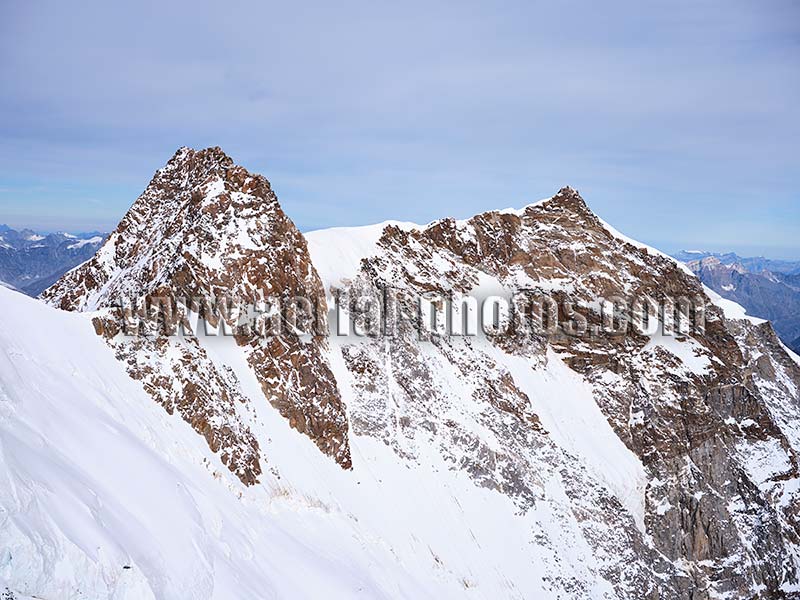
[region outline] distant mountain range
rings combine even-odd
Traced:
[[[800,261],[773,260],[762,257],[741,257],[734,253],[716,253],[696,251],[680,251],[672,256],[686,263],[702,282],[725,298],[741,304],[750,315],[770,320],[781,339],[796,352],[800,352]]]
[[[717,253],[695,250],[683,250],[673,255],[678,260],[687,263],[711,257],[718,259],[722,265],[732,265],[736,264],[740,265],[747,271],[751,273],[759,273],[766,271],[790,275],[800,275],[800,261],[775,260],[763,257],[742,257],[733,252],[723,253]]]
[[[36,296],[60,278],[65,272],[89,259],[105,240],[107,234],[99,232],[69,233],[65,232],[49,233],[41,233],[28,229],[16,230],[3,223],[0,227],[0,284],[16,289],[32,296]]]

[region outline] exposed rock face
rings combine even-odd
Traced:
[[[617,238],[587,207],[576,191],[566,188],[551,199],[515,213],[489,212],[460,223],[449,219],[413,231],[387,226],[372,255],[364,258],[359,273],[343,284],[348,295],[358,297],[390,288],[398,291],[399,302],[423,294],[469,293],[481,288],[512,291],[522,289],[568,296],[589,330],[600,322],[596,298],[692,298],[706,316],[705,327],[684,336],[651,338],[634,332],[617,336],[499,336],[482,341],[433,336],[429,345],[416,340],[416,331],[400,328],[397,338],[341,346],[357,394],[348,407],[354,434],[378,436],[404,456],[414,457],[422,444],[434,443],[454,468],[467,471],[478,483],[514,497],[523,511],[547,500],[541,491],[555,468],[567,470],[565,492],[581,517],[584,539],[607,559],[601,576],[612,582],[619,597],[688,598],[735,597],[778,597],[797,586],[797,443],[789,434],[797,428],[797,365],[785,354],[769,326],[728,320],[706,296],[700,282],[671,259]],[[533,393],[560,393],[525,380],[543,371],[553,372],[559,359],[581,374],[615,434],[640,459],[644,472],[642,490],[617,488],[600,469],[583,476],[560,435],[553,438],[542,424]],[[553,581],[553,590],[575,595],[586,583],[577,576],[572,581]],[[636,510],[630,499],[642,493],[645,536],[635,526]],[[491,431],[491,437],[476,435],[475,430]],[[488,439],[499,440],[498,448],[489,447]],[[464,398],[475,405],[464,411]]]
[[[237,327],[239,314],[209,311],[206,302],[228,297],[242,304],[302,297],[318,303],[324,319],[325,300],[321,284],[309,260],[305,240],[280,207],[267,179],[235,165],[218,147],[197,151],[182,147],[157,174],[95,256],[42,294],[44,300],[65,310],[100,311],[95,327],[104,334],[120,359],[127,362],[132,377],[142,380],[149,392],[171,412],[176,409],[223,457],[230,469],[252,484],[260,471],[258,443],[237,415],[237,394],[226,392],[226,375],[216,368],[203,348],[190,338],[166,340],[164,331],[150,322],[147,337],[127,336],[120,329],[125,304],[144,299],[144,305],[165,298],[173,317],[163,326],[172,327],[181,322],[187,329],[190,311],[202,312],[212,321],[223,320],[227,326]],[[307,341],[289,330],[278,339],[266,340],[254,330],[235,329],[237,342],[243,347],[267,398],[291,423],[346,468],[350,466],[346,418],[337,387],[324,356],[325,338],[316,335]]]
[[[488,212],[460,222],[449,218],[423,227],[386,226],[373,244],[359,245],[360,261],[349,272],[323,276],[332,288],[324,291],[318,271],[328,250],[345,252],[350,233],[312,248],[283,213],[266,179],[243,170],[216,148],[197,152],[183,148],[156,176],[94,259],[72,272],[44,294],[46,301],[67,310],[96,311],[94,327],[155,400],[190,423],[241,481],[254,485],[262,473],[261,441],[249,426],[249,408],[238,379],[194,338],[164,335],[170,327],[191,328],[195,312],[220,325],[236,326],[236,317],[179,299],[230,296],[246,302],[301,297],[310,300],[325,329],[326,291],[335,295],[362,324],[385,322],[392,334],[326,340],[323,335],[303,336],[289,329],[278,336],[240,327],[235,339],[268,400],[294,427],[345,468],[351,467],[350,442],[379,439],[403,467],[439,464],[513,504],[524,543],[517,551],[544,576],[535,582],[508,582],[508,597],[525,597],[529,590],[544,590],[549,598],[783,598],[800,590],[797,453],[800,448],[800,371],[768,325],[727,318],[694,276],[670,258],[626,240],[594,216],[577,192],[566,187],[552,198],[517,211]],[[521,291],[556,298],[558,327],[547,331],[503,325],[484,336],[467,337],[420,331],[416,300],[424,295],[436,306],[457,294],[506,295]],[[654,321],[704,317],[704,325],[670,336],[631,330],[603,334],[599,298],[692,299],[692,314],[653,316]],[[125,336],[120,299],[170,297],[176,304],[166,323],[145,320],[137,325],[147,336]],[[398,311],[389,317],[374,309],[390,291]],[[515,317],[524,321],[538,310],[532,304]]]

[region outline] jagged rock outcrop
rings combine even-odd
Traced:
[[[692,599],[789,597],[800,589],[797,453],[800,449],[800,372],[769,326],[727,316],[693,275],[672,259],[622,237],[590,211],[576,190],[564,187],[554,197],[520,210],[490,211],[464,221],[445,219],[424,227],[388,225],[368,244],[353,230],[306,240],[281,210],[267,180],[237,166],[217,148],[200,151],[181,149],[160,171],[95,257],[43,294],[45,301],[67,310],[92,312],[95,328],[148,393],[169,411],[182,415],[241,480],[253,486],[265,475],[264,441],[251,426],[250,405],[240,380],[200,338],[168,335],[181,327],[199,335],[198,313],[214,326],[234,328],[237,347],[267,400],[299,431],[345,468],[351,467],[351,443],[378,440],[404,469],[444,469],[511,504],[520,540],[514,559],[536,571],[529,581],[502,577],[507,597]],[[480,298],[519,294],[521,308],[484,335],[461,336],[423,327],[417,300],[423,296],[434,308],[467,294]],[[240,325],[239,316],[208,304],[222,296],[253,304],[277,298],[284,307],[300,296],[312,309],[272,317],[295,325],[275,334]],[[327,312],[334,297],[367,335],[328,338]],[[624,300],[620,314],[633,325],[608,331],[603,300]],[[352,266],[330,270],[329,250],[358,258]],[[639,309],[680,299],[690,302],[644,318]],[[171,309],[152,319],[146,308],[163,297]],[[145,297],[145,312],[130,310],[123,302]],[[381,315],[388,294],[396,311]],[[547,316],[548,327],[536,327],[537,318]],[[428,551],[439,569],[442,563],[429,545]]]
[[[350,467],[346,417],[336,383],[324,357],[325,339],[317,334],[307,339],[288,329],[280,338],[266,339],[254,329],[239,327],[241,314],[221,310],[221,302],[228,298],[233,308],[269,301],[284,307],[296,296],[315,302],[324,320],[325,300],[321,285],[307,254],[305,239],[280,207],[267,179],[247,172],[216,147],[198,151],[182,147],[156,175],[94,257],[41,294],[45,301],[66,310],[99,311],[94,323],[121,359],[128,364],[131,376],[142,380],[147,390],[169,411],[177,410],[222,456],[229,468],[247,482],[254,483],[261,470],[259,445],[238,415],[240,401],[235,392],[225,392],[228,375],[215,366],[205,350],[190,338],[165,338],[163,329],[182,325],[191,332],[196,323],[188,323],[193,310],[217,326],[230,326],[261,384],[266,399],[297,428],[344,467]],[[157,304],[159,322],[142,319],[147,336],[127,336],[121,325],[126,316],[138,321],[141,310],[147,311]]]
[[[596,481],[582,481],[579,468],[570,468],[570,501],[581,507],[588,542],[608,559],[603,576],[613,582],[620,597],[687,598],[737,597],[780,597],[797,586],[797,445],[786,432],[796,426],[797,368],[774,337],[765,327],[728,319],[709,299],[699,281],[668,257],[626,241],[597,218],[575,190],[564,188],[553,198],[518,211],[489,212],[461,222],[447,219],[416,230],[387,226],[373,251],[337,293],[359,298],[393,288],[412,315],[411,299],[424,294],[446,297],[488,289],[548,294],[560,300],[559,314],[582,314],[584,335],[567,334],[563,327],[547,335],[489,336],[486,343],[434,335],[428,345],[417,342],[414,328],[400,329],[398,337],[341,346],[357,393],[348,409],[354,433],[378,436],[404,456],[415,456],[421,426],[455,468],[469,472],[476,482],[516,498],[523,511],[536,504],[548,472],[571,463],[563,445],[555,450],[547,423],[542,427],[533,393],[560,393],[556,390],[539,390],[524,380],[562,360],[591,386],[591,394],[617,436],[639,459],[644,470],[643,490],[625,490],[582,504]],[[650,298],[660,303],[686,297],[705,318],[704,327],[671,337],[643,335],[631,329],[620,335],[591,335],[601,322],[597,299],[616,297],[630,300]],[[642,493],[644,537],[634,526],[631,496]],[[473,416],[451,417],[459,404],[454,395],[474,401]],[[489,429],[501,448],[492,450],[474,429]],[[761,372],[748,365],[747,352],[761,352]],[[567,593],[581,586],[575,581],[552,588]],[[629,518],[611,518],[600,509],[605,505]],[[601,469],[590,476],[612,488]]]

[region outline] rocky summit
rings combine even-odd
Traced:
[[[268,180],[237,165],[220,149],[181,149],[162,167],[95,255],[43,292],[40,303],[0,288],[6,310],[0,316],[0,479],[0,541],[0,585],[11,598],[481,598],[702,600],[800,597],[800,359],[784,347],[768,322],[749,318],[741,308],[705,287],[689,269],[662,253],[627,238],[594,214],[577,191],[568,187],[535,204],[422,225],[395,223],[301,233],[281,208]],[[493,327],[473,336],[435,318],[442,307],[472,296],[480,303],[511,297],[508,316],[499,307]],[[219,299],[238,307],[261,307],[254,322]],[[342,325],[352,321],[363,332],[340,336]],[[38,458],[21,462],[23,450]]]

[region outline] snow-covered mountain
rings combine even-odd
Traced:
[[[722,296],[743,306],[748,314],[770,320],[781,339],[793,349],[800,350],[800,263],[788,261],[777,261],[760,258],[742,258],[732,253],[714,255],[709,253],[683,252],[675,256],[683,260],[702,282]]]
[[[743,309],[708,290],[680,263],[621,235],[591,212],[577,192],[569,188],[523,209],[486,212],[464,221],[445,219],[422,226],[403,222],[301,234],[280,207],[268,181],[239,167],[219,149],[182,149],[161,169],[96,255],[42,294],[49,307],[1,289],[0,346],[2,350],[0,412],[0,509],[0,581],[14,597],[171,598],[779,598],[800,594],[797,453],[800,447],[800,360],[781,345],[769,323],[747,317]],[[504,321],[483,336],[461,336],[423,328],[414,302],[425,296],[435,308],[460,295],[502,297],[523,291],[557,299],[556,327],[544,333]],[[642,328],[606,333],[600,298],[692,298],[691,316],[703,326],[658,333],[656,317],[641,319]],[[256,304],[305,298],[309,309],[263,316],[284,326],[272,335],[205,301],[222,295]],[[330,336],[346,321],[336,304],[367,329],[367,335]],[[145,297],[164,311],[138,311],[128,303]],[[228,326],[236,335],[206,335],[199,313],[220,333]],[[396,311],[377,314],[388,293]],[[532,306],[517,314],[526,319],[536,311]]]
[[[105,234],[95,232],[72,234],[63,232],[42,234],[28,229],[16,230],[4,225],[0,225],[0,281],[29,295],[36,296],[53,284],[67,271],[90,258],[100,246],[105,238]]]
[[[743,257],[733,252],[718,253],[698,250],[682,250],[672,256],[685,263],[711,258],[717,259],[723,265],[738,266],[747,272],[756,274],[765,271],[790,275],[800,275],[800,261],[780,260],[771,259],[760,256],[756,257]]]

